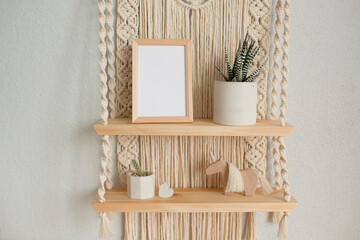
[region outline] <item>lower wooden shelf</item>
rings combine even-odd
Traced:
[[[132,199],[127,196],[125,188],[119,188],[106,191],[105,195],[106,201],[101,204],[98,200],[98,196],[95,197],[92,203],[93,208],[98,212],[263,212],[286,211],[293,211],[298,203],[292,196],[291,201],[285,203],[283,191],[276,191],[267,196],[262,194],[261,189],[258,189],[254,197],[246,197],[240,193],[235,193],[230,196],[225,196],[222,189],[218,188],[184,188],[174,189],[174,195],[170,198],[161,198],[156,195],[153,199],[140,200]]]

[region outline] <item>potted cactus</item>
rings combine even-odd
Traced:
[[[251,40],[247,34],[241,46],[241,39],[235,57],[233,66],[230,65],[227,49],[225,47],[225,57],[227,68],[227,75],[217,67],[216,67],[225,81],[215,81],[214,88],[214,122],[218,124],[229,125],[251,125],[256,123],[257,93],[257,84],[254,80],[259,76],[266,61],[253,72],[249,75],[248,71],[256,55],[260,48],[259,46],[255,47],[255,41]]]
[[[155,193],[155,174],[149,171],[142,171],[139,166],[137,162],[134,160],[132,160],[132,164],[135,170],[134,172],[129,172],[127,175],[127,194],[130,198],[139,199],[146,199],[154,197]]]

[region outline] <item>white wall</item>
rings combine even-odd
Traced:
[[[100,139],[92,128],[92,124],[99,119],[100,112],[98,68],[97,1],[73,0],[52,1],[46,0],[20,0],[4,1],[0,2],[0,111],[1,115],[0,122],[0,239],[97,239],[99,219],[90,204],[98,185]],[[289,100],[288,121],[297,127],[288,139],[289,175],[292,185],[292,191],[299,201],[299,206],[290,218],[290,239],[322,239],[330,240],[359,238],[360,230],[359,178],[360,162],[356,145],[360,139],[358,119],[360,115],[360,44],[360,3],[355,0],[340,1],[336,0],[304,0],[292,2]],[[258,221],[258,233],[261,239],[275,239],[276,228],[266,222],[267,214],[262,214]],[[119,237],[120,222],[116,221],[113,225]]]

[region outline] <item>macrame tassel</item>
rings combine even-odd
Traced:
[[[114,236],[114,232],[112,230],[109,218],[107,213],[106,212],[102,212],[101,214],[100,212],[101,222],[99,233],[99,237],[101,238],[105,238]]]
[[[286,212],[284,212],[284,214],[282,218],[281,219],[279,226],[278,236],[279,238],[284,239],[288,237],[288,228],[287,223],[288,213]]]
[[[279,224],[281,219],[281,212],[273,212],[272,219],[273,223]]]
[[[249,213],[248,214],[246,227],[245,236],[245,240],[257,240],[256,231],[256,214],[255,212],[251,212]]]
[[[273,192],[273,190],[269,182],[265,176],[261,176],[260,179],[261,184],[263,188],[263,191],[265,195],[268,195]]]

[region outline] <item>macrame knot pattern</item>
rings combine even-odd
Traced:
[[[118,136],[117,154],[118,158],[117,165],[118,167],[120,182],[122,186],[126,186],[126,172],[130,169],[131,161],[132,160],[138,160],[139,146],[138,137],[136,136]]]
[[[117,49],[116,56],[117,92],[117,104],[118,110],[117,117],[131,117],[132,101],[131,82],[132,80],[132,39],[138,37],[138,4],[136,0],[118,0],[116,31],[116,39]]]
[[[266,159],[266,145],[267,143],[266,138],[262,137],[245,137],[245,152],[244,156],[245,160],[245,168],[250,168],[258,170],[259,174],[262,176],[264,176],[266,172],[266,161],[263,160]]]

